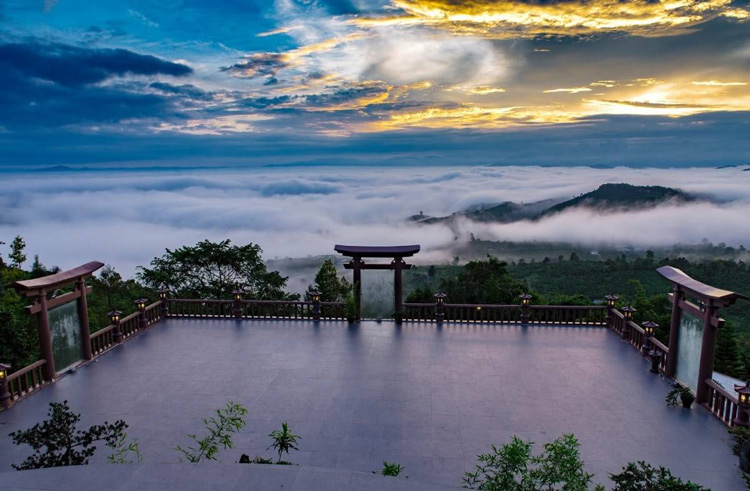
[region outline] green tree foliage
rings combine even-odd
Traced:
[[[67,401],[60,403],[50,403],[50,408],[48,412],[48,419],[26,430],[13,432],[9,435],[15,445],[28,444],[35,452],[19,465],[11,464],[15,470],[23,470],[74,465],[85,465],[94,454],[96,449],[95,443],[104,440],[108,446],[116,445],[128,425],[124,421],[119,420],[112,424],[106,423],[92,426],[87,430],[78,430],[77,425],[81,419],[80,414],[73,413],[68,405]]]
[[[727,322],[724,327],[718,330],[716,348],[714,362],[714,370],[721,373],[746,380],[745,366],[739,342],[734,328],[731,322]]]
[[[457,276],[441,280],[440,290],[445,293],[451,303],[494,303],[498,304],[511,303],[518,303],[519,296],[528,291],[527,286],[509,275],[507,268],[507,264],[489,255],[486,261],[471,261],[464,266]],[[435,301],[433,299],[424,301]]]
[[[0,361],[11,364],[13,371],[20,369],[38,360],[39,354],[37,328],[33,318],[26,313],[25,306],[31,303],[29,299],[18,295],[10,285],[15,282],[30,279],[29,273],[18,268],[0,267]]]
[[[25,250],[26,244],[23,238],[19,235],[14,238],[10,245],[11,251],[8,256],[11,261],[13,266],[17,268],[20,268],[27,258],[25,254]]]
[[[663,467],[656,468],[642,461],[637,462],[631,462],[618,474],[611,474],[610,479],[616,484],[612,491],[710,491],[709,489],[689,481],[685,482],[671,474],[670,470]]]
[[[288,278],[282,276],[277,272],[269,272],[261,257],[262,251],[258,245],[252,243],[240,246],[232,245],[230,240],[215,242],[205,240],[193,246],[185,246],[172,250],[167,249],[165,254],[152,260],[149,267],[139,267],[138,278],[151,288],[168,288],[177,295],[186,298],[231,298],[232,291],[238,288],[243,290],[246,298],[273,300],[296,299],[300,296],[287,294],[284,290]]]
[[[326,259],[315,276],[315,284],[308,287],[305,297],[308,301],[312,299],[310,293],[317,290],[320,294],[321,301],[328,302],[344,301],[349,292],[352,290],[352,285],[343,277],[339,278],[336,268],[332,260]]]
[[[202,419],[207,433],[202,439],[193,434],[188,435],[197,445],[184,448],[178,445],[174,449],[181,453],[180,461],[185,460],[192,463],[198,463],[210,460],[218,461],[219,446],[225,449],[233,447],[232,435],[246,426],[245,416],[248,412],[246,408],[229,400],[224,408],[215,410],[216,416]]]
[[[289,428],[288,423],[284,422],[281,429],[272,431],[269,436],[273,439],[273,444],[267,448],[273,448],[278,454],[278,459],[277,463],[281,463],[283,453],[289,454],[290,450],[299,450],[297,445],[298,441],[301,437],[293,433]]]
[[[465,487],[485,491],[535,491],[563,489],[567,491],[588,491],[593,475],[586,472],[579,453],[579,442],[573,434],[562,436],[554,441],[545,445],[542,453],[536,456],[531,453],[532,443],[523,441],[514,436],[510,443],[497,447],[493,445],[491,453],[479,455],[475,471],[466,473],[464,480]]]
[[[93,333],[110,324],[110,319],[107,314],[113,310],[121,311],[125,317],[136,310],[135,299],[142,298],[156,299],[157,295],[153,289],[147,288],[132,279],[124,280],[118,272],[110,265],[105,265],[96,276],[88,280],[92,288],[92,293],[88,296],[89,318],[90,329]]]

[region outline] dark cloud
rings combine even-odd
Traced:
[[[153,82],[148,86],[166,94],[170,94],[187,97],[188,98],[198,100],[210,100],[213,98],[213,94],[205,91],[191,84],[175,85],[164,82]]]
[[[123,49],[90,49],[54,43],[27,42],[0,45],[0,71],[14,71],[30,79],[39,79],[70,87],[76,87],[98,83],[113,77],[131,74],[136,75],[169,75],[178,77],[190,74],[193,70],[185,65],[171,62],[149,55],[142,55]]]
[[[231,66],[222,68],[222,71],[227,72],[235,76],[250,78],[269,77],[269,79],[274,79],[278,72],[289,66],[288,61],[288,55],[281,53],[256,53],[249,56],[245,59]]]
[[[60,44],[29,42],[0,44],[0,107],[0,125],[7,129],[22,128],[31,132],[48,128],[87,123],[115,123],[126,119],[141,118],[164,118],[179,117],[166,96],[137,91],[143,84],[129,83],[106,85],[100,83],[124,75],[160,75],[183,76],[192,72],[189,67],[167,61],[148,55],[142,55],[122,49],[88,49]],[[163,93],[167,86],[162,86]]]

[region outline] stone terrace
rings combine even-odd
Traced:
[[[617,471],[630,460],[643,460],[668,467],[677,475],[718,491],[744,488],[723,424],[704,408],[667,408],[663,400],[671,385],[668,380],[648,372],[648,362],[608,328],[596,327],[453,324],[434,325],[365,321],[351,326],[343,322],[325,321],[166,319],[0,414],[0,473],[27,456],[28,447],[13,447],[7,432],[28,427],[44,418],[50,401],[68,400],[75,411],[83,414],[83,425],[122,418],[130,425],[129,436],[139,438],[146,464],[177,462],[174,446],[190,444],[185,434],[202,430],[201,419],[230,399],[249,408],[248,425],[236,438],[236,448],[220,453],[223,463],[236,462],[241,454],[270,456],[268,434],[285,420],[301,438],[300,449],[289,457],[298,464],[348,472],[379,470],[383,459],[402,463],[415,486],[419,480],[459,488],[464,471],[472,470],[477,454],[516,435],[537,442],[536,448],[564,433],[575,433],[581,441],[582,457],[598,482],[606,482],[608,472]],[[42,474],[33,470],[23,481],[30,489]],[[158,474],[164,466],[143,465],[140,472]],[[227,465],[221,475],[243,472],[236,465]],[[47,479],[50,489],[65,489]]]

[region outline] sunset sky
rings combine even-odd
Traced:
[[[750,162],[750,3],[746,0],[613,1],[363,0],[336,1],[148,0],[0,0],[0,164],[6,167],[62,164],[137,165],[389,164],[398,165],[512,164],[673,166],[742,164]]]

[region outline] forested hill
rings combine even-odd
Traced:
[[[606,183],[595,190],[567,200],[553,199],[529,203],[517,203],[509,201],[492,205],[486,205],[476,209],[460,211],[444,217],[430,217],[419,215],[411,216],[409,220],[421,224],[450,223],[459,218],[480,222],[509,223],[522,220],[535,220],[573,208],[591,208],[605,212],[620,210],[635,210],[651,208],[668,203],[685,203],[695,201],[701,198],[677,189],[660,186],[639,186],[623,183]]]
[[[680,190],[661,186],[638,186],[622,183],[617,184],[609,183],[602,185],[595,190],[551,207],[543,212],[541,216],[546,216],[572,208],[580,207],[593,208],[603,211],[619,210],[623,209],[627,210],[651,208],[667,202],[674,203],[684,203],[698,200],[696,196],[684,192]]]

